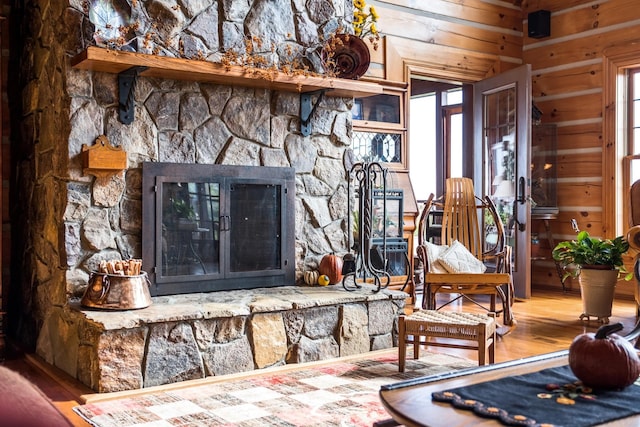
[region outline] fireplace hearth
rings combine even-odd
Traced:
[[[143,166],[143,217],[142,238],[143,264],[149,273],[152,296],[293,285],[295,281],[294,243],[295,225],[295,173],[293,168],[264,167],[146,162]]]

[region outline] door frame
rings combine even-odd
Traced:
[[[515,234],[513,280],[516,298],[531,298],[531,256],[530,239],[531,233],[530,220],[531,216],[530,181],[531,135],[531,67],[529,63],[494,76],[474,83],[474,94],[473,98],[474,112],[473,116],[474,130],[473,134],[474,142],[474,155],[475,163],[473,173],[474,187],[479,196],[484,196],[485,189],[489,187],[485,181],[484,168],[488,160],[485,156],[483,130],[483,95],[514,87],[516,92],[516,171]],[[479,164],[477,159],[483,159]]]

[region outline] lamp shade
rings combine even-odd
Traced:
[[[515,196],[515,184],[514,181],[504,180],[499,183],[494,192],[493,196],[496,198],[509,198]]]

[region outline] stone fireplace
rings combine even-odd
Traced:
[[[404,292],[341,291],[340,286],[318,288],[301,286],[304,270],[315,269],[324,253],[347,253],[347,173],[350,163],[352,97],[320,97],[312,112],[310,135],[301,134],[300,94],[294,91],[156,77],[138,77],[132,95],[133,120],[128,125],[121,122],[117,74],[72,68],[70,59],[95,42],[95,23],[91,23],[83,0],[62,0],[24,10],[24,26],[35,33],[24,44],[17,84],[24,88],[22,111],[17,111],[23,152],[16,156],[16,204],[23,207],[21,236],[13,236],[19,245],[21,277],[12,298],[21,311],[13,320],[18,336],[44,359],[99,392],[124,390],[267,367],[359,353],[394,346],[397,314],[404,309]],[[251,289],[155,296],[151,307],[137,311],[115,312],[85,310],[78,304],[92,273],[102,260],[143,258],[144,239],[143,170],[145,162],[293,169],[293,260],[283,283],[253,283]],[[320,53],[313,47],[322,35],[336,27],[339,17],[350,14],[351,0],[293,2],[210,0],[195,2],[164,1],[132,2],[114,0],[114,4],[134,4],[162,23],[156,31],[168,41],[159,53],[170,56],[181,45],[184,54],[218,60],[222,51],[241,47],[247,35],[258,35],[278,46],[291,45],[294,51],[305,50],[312,65]],[[126,153],[126,168],[98,178],[84,168],[81,152],[102,136]],[[291,49],[263,52],[269,57],[290,54]],[[213,32],[210,22],[219,23]]]

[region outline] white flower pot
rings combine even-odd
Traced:
[[[604,323],[608,323],[608,317],[611,316],[613,299],[619,271],[607,269],[606,270],[586,268],[582,268],[578,277],[580,285],[583,308],[583,313],[580,318],[592,316],[596,317]]]

